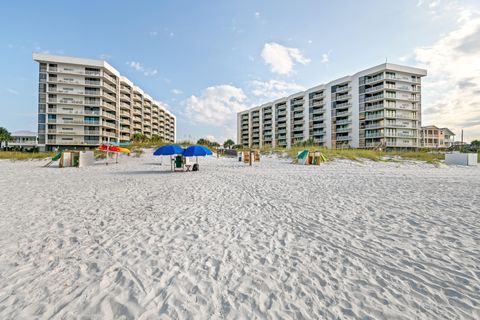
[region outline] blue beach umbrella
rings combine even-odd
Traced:
[[[188,147],[185,151],[184,150],[183,156],[187,157],[200,156],[212,155],[213,154],[212,151],[205,147],[197,145],[196,145]]]
[[[183,155],[186,157],[191,157],[195,156],[196,158],[196,162],[198,165],[198,156],[205,156],[214,154],[212,152],[212,151],[207,148],[202,146],[194,145],[195,146],[191,146],[186,149]]]
[[[184,150],[181,146],[175,145],[166,145],[157,149],[157,150],[152,154],[156,156],[173,155],[182,155],[184,151]]]

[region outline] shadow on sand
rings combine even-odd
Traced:
[[[165,174],[173,174],[177,173],[169,170],[165,170],[159,171],[151,170],[147,171],[145,170],[143,171],[126,171],[116,172],[112,172],[112,174],[119,175],[150,175]]]

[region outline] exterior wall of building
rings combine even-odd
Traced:
[[[333,148],[375,148],[380,147],[415,148],[421,146],[421,77],[426,76],[426,70],[385,63],[307,90],[240,113],[238,123],[244,128],[252,126],[253,114],[257,110],[273,105],[274,121],[274,137],[272,145],[287,148],[299,142],[310,141],[317,145]],[[246,147],[254,147],[258,145],[251,138],[252,132],[238,128],[238,141]]]
[[[39,145],[48,150],[58,147],[81,148],[91,148],[103,143],[130,141],[134,133],[144,134],[149,137],[156,135],[167,141],[175,142],[175,116],[117,71],[105,61],[39,54],[33,53],[33,59],[39,62],[39,90],[38,125]]]

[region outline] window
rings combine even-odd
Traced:
[[[62,130],[69,131],[73,131],[73,128],[68,128],[62,127]]]
[[[66,141],[64,140],[71,141],[73,140],[73,138],[68,138],[62,137],[62,140]]]

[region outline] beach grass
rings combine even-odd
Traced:
[[[437,164],[444,160],[445,156],[443,153],[433,153],[425,151],[381,151],[365,149],[332,149],[313,147],[305,147],[295,146],[289,149],[264,147],[260,149],[260,153],[278,153],[285,154],[292,159],[296,158],[298,153],[306,149],[313,151],[320,151],[328,160],[341,159],[346,159],[354,161],[370,160],[373,161],[388,161],[411,160],[422,161],[433,164]]]
[[[54,153],[52,152],[30,152],[8,151],[0,151],[0,159],[15,160],[23,160],[44,159],[52,157],[53,157]]]

